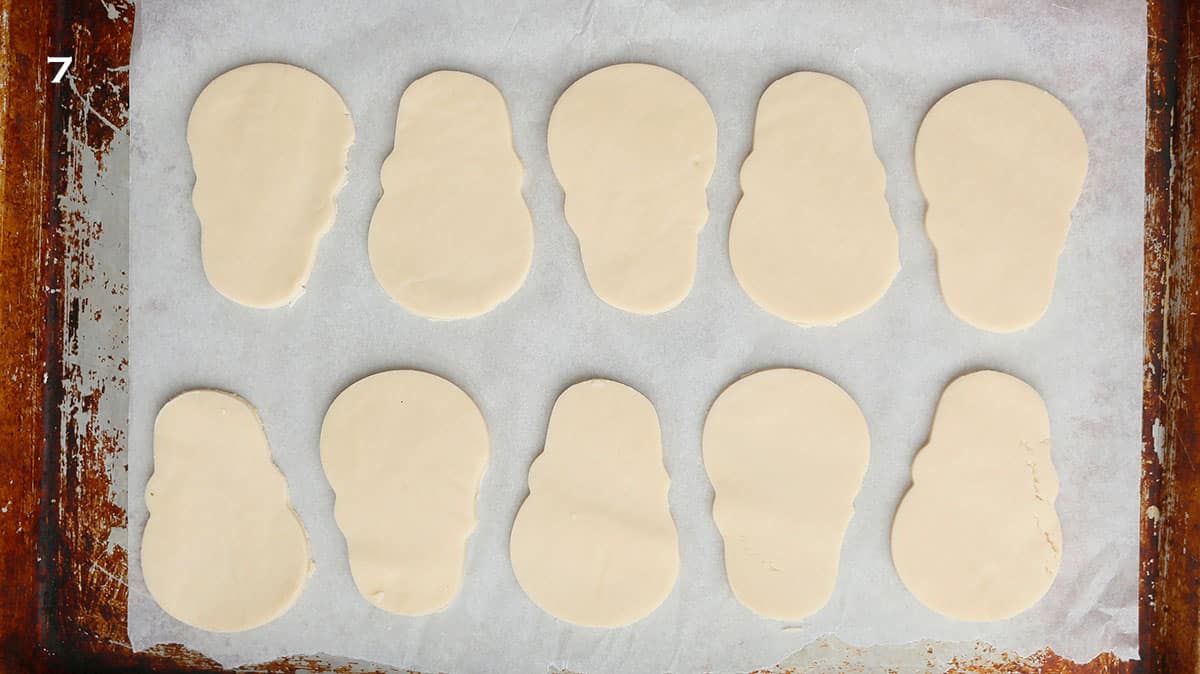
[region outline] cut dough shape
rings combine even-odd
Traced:
[[[257,63],[232,69],[210,82],[198,97],[189,116],[187,137],[196,178],[192,200],[202,228],[201,248],[204,270],[212,286],[225,297],[244,305],[261,308],[281,306],[298,299],[311,272],[319,241],[334,222],[337,195],[345,181],[345,162],[355,134],[347,108],[338,93],[317,75],[298,67],[276,63]]]
[[[401,615],[424,615],[445,608],[459,592],[464,571],[466,541],[477,524],[476,502],[479,484],[486,467],[490,442],[484,418],[471,398],[451,382],[423,371],[399,370],[379,373],[357,381],[337,396],[325,415],[320,438],[322,467],[336,494],[335,519],[347,542],[351,572],[359,592],[377,607]]]
[[[547,145],[553,169],[565,193],[565,217],[578,239],[587,277],[595,293],[610,305],[636,314],[654,314],[674,307],[686,297],[695,278],[698,235],[708,217],[706,188],[715,164],[716,122],[704,96],[688,80],[666,69],[646,64],[626,63],[603,68],[578,79],[559,97],[550,116]]]
[[[368,238],[369,259],[376,278],[393,300],[413,312],[432,319],[456,319],[482,315],[513,295],[527,276],[533,253],[533,223],[522,195],[523,167],[513,147],[509,116],[503,95],[487,80],[462,72],[437,71],[415,81],[405,91],[399,103],[394,150],[383,165],[381,177],[384,192],[373,215]]]
[[[800,620],[816,612],[830,599],[835,586],[842,543],[869,460],[870,441],[867,423],[855,401],[838,385],[814,373],[796,369],[772,369],[749,374],[726,388],[712,405],[703,430],[703,460],[714,489],[713,515],[724,540],[725,564],[730,584],[738,600],[760,616],[780,620]]]
[[[915,457],[912,470],[913,484],[897,509],[892,532],[892,557],[903,583],[926,606],[949,617],[973,621],[999,620],[1013,616],[1035,604],[1051,586],[1059,568],[1063,538],[1054,504],[1059,487],[1051,456],[1048,415],[1041,397],[1026,382],[996,371],[980,371],[957,378],[946,389],[939,401],[928,443]]]
[[[899,269],[898,239],[885,196],[886,174],[874,151],[867,109],[858,91],[840,79],[814,72],[798,72],[773,82],[761,97],[755,122],[754,147],[740,171],[743,194],[731,222],[729,250],[732,266],[740,285],[760,307],[773,314],[798,325],[832,325],[865,311],[883,296]]]
[[[192,390],[173,398],[159,411],[154,428],[154,472],[146,486],[145,500],[149,514],[142,540],[141,565],[147,588],[160,606],[172,616],[193,627],[216,632],[237,632],[261,626],[284,614],[297,600],[313,568],[305,529],[290,504],[286,479],[272,460],[271,450],[256,409],[236,395],[216,390]]]
[[[679,569],[678,537],[668,504],[669,478],[664,467],[658,419],[651,402],[634,389],[613,381],[597,379],[575,384],[559,396],[551,413],[544,450],[529,470],[529,493],[514,521],[510,548],[514,571],[521,587],[539,607],[562,620],[585,626],[617,628],[647,616],[665,600],[674,585]]]
[[[1088,163],[1087,143],[1079,124],[1061,101],[1038,88],[1015,81],[993,80],[970,84],[948,94],[930,109],[919,129],[915,149],[916,173],[928,204],[924,225],[936,251],[940,286],[947,305],[956,316],[975,327],[996,332],[1011,332],[1031,326],[1043,315],[1050,303],[1059,256],[1064,248],[1072,210],[1082,190]]]

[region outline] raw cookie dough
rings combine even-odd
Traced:
[[[1051,457],[1049,422],[1044,403],[1036,391],[1019,379],[994,371],[980,371],[957,378],[946,389],[938,403],[928,444],[915,456],[912,472],[913,484],[898,507],[892,530],[892,557],[902,581],[921,602],[937,612],[958,619],[974,621],[999,620],[1013,616],[1032,606],[1045,594],[1058,572],[1063,538],[1054,505],[1059,485]]]
[[[869,459],[870,443],[867,423],[855,401],[840,387],[818,374],[796,369],[774,369],[752,373],[725,388],[709,411],[703,431],[703,460],[715,492],[713,514],[724,541],[727,576],[737,599],[760,616],[781,620],[801,620],[821,609],[832,595],[837,575],[842,542]]]
[[[658,419],[651,402],[634,389],[613,381],[597,379],[575,384],[560,395],[551,413],[544,450],[529,470],[529,494],[516,516],[511,537],[511,556],[516,577],[527,595],[542,609],[563,620],[585,626],[618,627],[646,617],[665,600],[674,585],[680,567],[677,533],[668,505],[669,478],[664,467]]]
[[[668,310],[682,301],[691,289],[696,268],[697,238],[708,217],[706,189],[714,167],[717,135],[714,117],[703,95],[686,79],[662,67],[629,63],[605,67],[576,80],[558,99],[550,116],[547,145],[553,169],[565,193],[565,217],[578,239],[588,280],[600,299],[620,309],[639,314],[652,314]]]
[[[732,219],[729,245],[732,267],[741,286],[757,304],[772,314],[799,325],[831,325],[862,312],[882,297],[899,269],[898,238],[885,197],[886,176],[873,148],[870,125],[864,102],[855,89],[839,79],[819,73],[799,71],[776,81],[767,88],[760,100],[754,128],[754,147],[740,171],[743,194]]]
[[[358,381],[340,393],[327,410],[320,434],[321,460],[326,476],[336,493],[335,518],[347,542],[351,572],[359,592],[377,607],[401,615],[423,615],[445,608],[460,590],[464,569],[466,540],[477,524],[476,502],[479,484],[486,467],[489,450],[488,432],[482,414],[469,396],[451,382],[423,371],[401,370],[378,373]]]
[[[347,108],[336,91],[317,75],[297,67],[276,63],[257,63],[232,69],[210,82],[197,98],[190,115],[187,134],[196,178],[192,200],[201,225],[201,252],[205,272],[213,287],[231,300],[252,307],[266,308],[285,305],[299,297],[310,274],[319,240],[334,222],[336,195],[344,183],[346,156],[355,134]]]
[[[1059,256],[1064,248],[1072,209],[1080,195],[1087,169],[1088,151],[1084,134],[1069,110],[1051,94],[1021,82],[994,80],[967,85],[948,94],[929,110],[918,132],[915,150],[916,173],[928,203],[925,227],[936,250],[940,286],[947,305],[955,315],[975,327],[996,332],[1009,332],[1029,327],[1043,315],[1050,303]]]
[[[512,143],[510,121],[504,98],[491,83],[474,75],[452,71],[436,71],[410,84],[399,102],[394,150],[384,163],[381,178],[384,192],[372,218],[368,240],[369,259],[376,278],[393,300],[413,312],[434,319],[466,318],[486,313],[514,294],[527,275],[533,252],[533,230],[530,215],[522,195],[523,169]]]
[[[145,583],[154,599],[166,612],[188,625],[209,631],[234,632],[261,626],[284,614],[297,600],[312,569],[306,532],[290,504],[286,480],[272,460],[271,450],[256,410],[244,400],[232,394],[213,390],[191,390],[172,399],[159,411],[154,428],[154,472],[146,487],[145,500],[149,514],[142,540],[141,563]]]

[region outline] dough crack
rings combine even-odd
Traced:
[[[1041,491],[1041,481],[1038,474],[1036,463],[1033,456],[1035,449],[1029,442],[1019,441],[1026,455],[1026,465],[1030,472],[1033,495],[1035,500],[1053,508],[1053,503],[1044,496]],[[1033,514],[1035,525],[1041,533],[1044,539],[1056,557],[1061,554],[1059,546],[1053,539],[1051,532],[1042,525],[1041,519],[1036,512]],[[1045,569],[1047,573],[1053,574],[1055,570],[1046,564]],[[1039,444],[1049,444],[1049,438],[1042,440]]]

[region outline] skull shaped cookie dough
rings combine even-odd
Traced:
[[[815,373],[794,369],[774,369],[753,373],[732,384],[721,393],[707,415],[703,433],[704,464],[715,492],[713,514],[724,541],[725,564],[729,582],[738,600],[759,615],[780,620],[802,620],[823,607],[834,591],[843,539],[868,462],[870,441],[867,423],[855,401],[839,386]]]
[[[1012,376],[994,371],[978,371],[959,377],[946,388],[938,404],[929,438],[912,463],[912,486],[896,510],[891,539],[894,565],[905,586],[925,605],[937,612],[960,620],[983,621],[1007,619],[1029,608],[1047,592],[1058,572],[1061,559],[1062,533],[1055,505],[1059,485],[1051,456],[1049,420],[1043,399],[1031,386]]]
[[[204,270],[211,285],[227,298],[247,306],[263,308],[282,306],[300,297],[313,265],[319,240],[334,223],[336,195],[345,181],[345,163],[354,132],[349,113],[339,94],[316,74],[294,66],[276,63],[258,63],[232,69],[210,82],[198,97],[189,116],[187,136],[196,178],[192,200],[201,225],[201,251]]]
[[[761,97],[755,122],[754,147],[740,171],[743,194],[731,223],[729,248],[731,263],[741,287],[765,310],[798,325],[832,325],[866,310],[884,294],[899,269],[898,239],[885,196],[885,173],[874,151],[867,110],[859,93],[846,82],[821,73],[799,72],[775,81]]]
[[[578,239],[587,277],[594,291],[604,301],[620,309],[639,314],[659,313],[678,305],[689,293],[696,270],[697,238],[708,217],[706,189],[714,167],[717,135],[714,117],[703,95],[688,80],[662,67],[628,62],[594,71],[573,83],[556,102],[548,126],[548,148],[553,170],[564,190],[566,219]]]
[[[149,514],[142,540],[141,567],[150,594],[166,612],[187,624],[210,631],[237,632],[264,625],[283,614],[297,601],[312,569],[306,532],[290,503],[287,481],[272,460],[271,449],[256,409],[237,395],[215,390],[191,390],[176,396],[161,408],[154,425],[154,472],[146,487],[145,500]]]
[[[947,305],[961,319],[986,331],[1009,332],[1029,327],[1043,315],[1050,303],[1058,262],[1071,222],[1071,212],[1082,190],[1088,162],[1087,144],[1080,126],[1062,102],[1038,88],[1015,81],[993,80],[969,84],[946,95],[929,110],[919,130],[915,150],[916,173],[928,203],[925,221],[926,230],[936,250],[940,286]]]
[[[472,399],[454,384],[436,375],[414,370],[396,370],[375,374],[355,382],[336,397],[325,415],[320,434],[320,451],[323,470],[336,494],[335,517],[347,545],[351,573],[359,592],[378,608],[401,615],[422,615],[441,610],[453,600],[462,584],[467,540],[477,523],[477,492],[489,455],[489,438],[484,418]]]
[[[597,627],[618,627],[644,618],[663,602],[674,585],[679,569],[678,537],[668,504],[669,478],[664,467],[658,418],[652,404],[636,390],[614,381],[597,379],[575,384],[560,395],[551,412],[544,450],[533,462],[528,475],[529,494],[517,514],[512,528],[510,549],[513,569],[520,586],[535,604],[556,617],[575,624]]]
[[[407,88],[400,100],[394,149],[382,168],[383,194],[374,212],[368,236],[369,261],[377,279],[392,299],[417,314],[434,319],[468,318],[486,313],[514,294],[527,275],[533,252],[533,227],[522,193],[523,168],[513,148],[508,111],[502,94],[488,81],[464,72],[438,71],[418,79]]]

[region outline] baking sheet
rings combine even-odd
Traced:
[[[131,80],[131,399],[129,443],[130,639],[136,650],[165,642],[182,643],[231,666],[294,653],[327,652],[425,671],[530,672],[557,666],[583,672],[741,671],[772,665],[823,634],[861,645],[980,639],[1023,655],[1045,646],[1080,661],[1105,650],[1136,658],[1142,319],[1142,236],[1145,7],[1134,2],[812,3],[672,2],[461,2],[324,1],[185,3],[145,0],[139,3]],[[1089,141],[1090,164],[1047,315],[1029,330],[1008,336],[982,333],[953,318],[940,298],[911,156],[915,134],[924,112],[943,94],[970,81],[998,77],[1023,80],[1050,90],[1074,111]],[[1053,454],[1062,486],[1057,506],[1065,535],[1061,572],[1045,599],[1015,619],[979,625],[945,620],[923,607],[902,586],[891,564],[888,539],[892,514],[908,485],[911,457],[925,441],[938,396],[954,376],[979,368],[1002,368],[1039,389],[1051,414]],[[853,84],[866,100],[900,242],[903,269],[879,305],[835,328],[797,328],[764,313],[737,287],[726,252],[728,224],[739,194],[737,172],[749,149],[757,99],[769,82],[796,69],[828,72]],[[640,318],[611,308],[590,292],[545,151],[546,119],[559,92],[596,67],[624,61],[659,63],[688,77],[708,97],[719,126],[719,148],[694,290],[679,308]],[[736,601],[728,588],[699,445],[704,413],[723,387],[744,373],[776,365],[809,368],[841,384],[862,407],[872,433],[871,461],[846,537],[835,595],[819,613],[796,624],[758,618]],[[605,630],[572,627],[541,612],[520,592],[507,559],[508,537],[554,398],[570,384],[597,375],[631,384],[653,400],[661,420],[672,512],[679,530],[682,572],[671,595],[653,615],[625,629]],[[339,391],[364,375],[391,368],[424,368],[453,380],[473,397],[488,419],[493,449],[479,497],[479,526],[469,541],[463,590],[447,610],[427,617],[397,617],[370,606],[354,589],[317,452],[323,412]],[[371,275],[366,253],[367,224],[380,193],[379,168],[392,146],[396,106],[406,84],[442,67],[470,71],[495,82],[508,100],[537,238],[532,271],[518,295],[482,318],[452,323],[427,322],[391,303]],[[224,636],[192,629],[167,616],[146,593],[137,550],[147,514],[141,495],[152,468],[152,422],[168,398],[198,386],[233,390],[256,405],[309,537],[316,569],[297,605],[279,620],[249,632]],[[262,311],[234,305],[206,285],[198,253],[199,226],[189,201],[193,177],[184,133],[191,102],[210,79],[233,66],[265,60],[299,64],[325,77],[345,98],[357,128],[335,226],[322,241],[307,291],[292,307]]]

